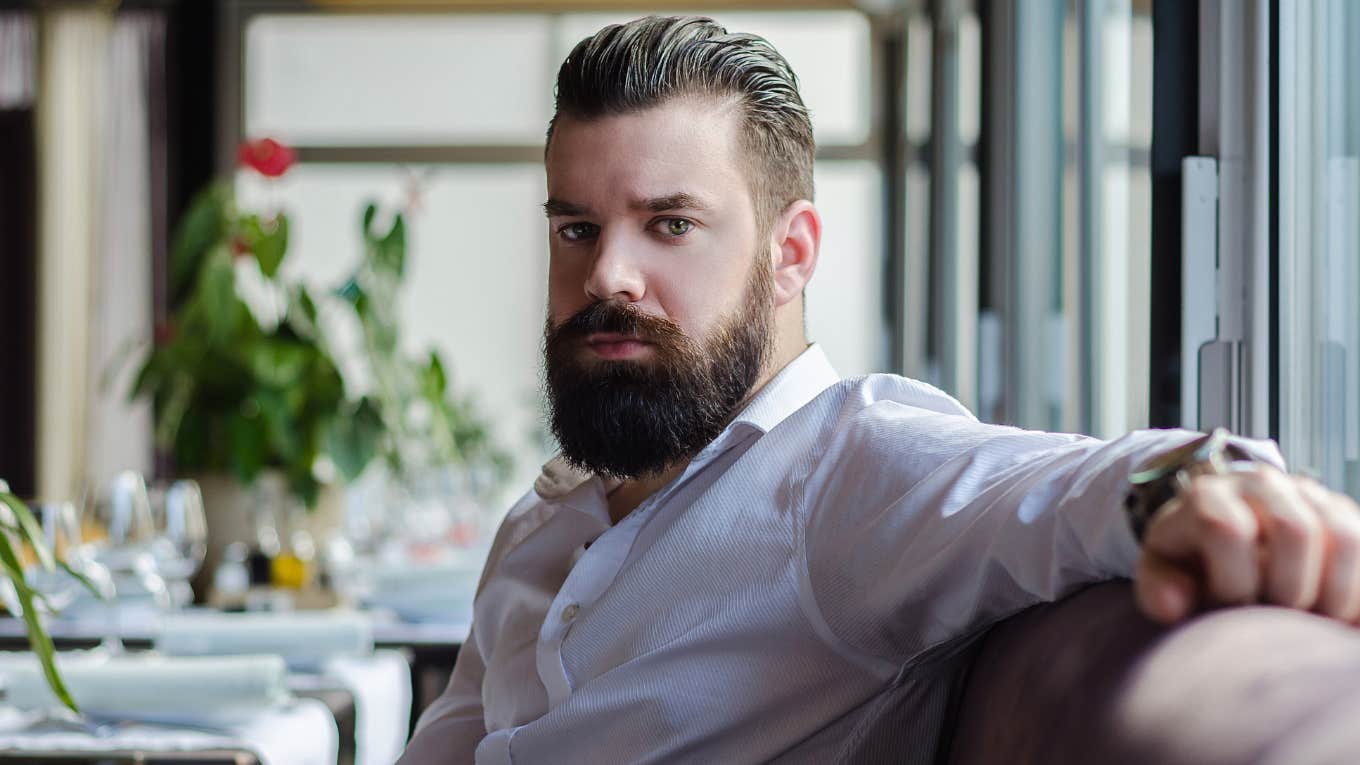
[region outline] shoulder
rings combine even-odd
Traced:
[[[890,374],[874,374],[844,379],[817,398],[825,418],[827,456],[840,456],[840,450],[849,450],[856,456],[867,456],[906,448],[921,439],[931,440],[940,439],[956,446],[963,446],[980,432],[990,431],[993,427],[980,423],[970,411],[952,396],[925,382]]]
[[[947,473],[977,475],[998,473],[1043,451],[1073,447],[1090,440],[1080,435],[1040,432],[981,422],[955,398],[927,383],[895,375],[878,374],[844,380],[823,396],[836,396],[825,401],[823,426],[812,483],[825,487],[824,498],[836,500],[849,493],[861,501],[893,501],[929,475]]]
[[[477,589],[479,597],[489,579],[506,556],[551,516],[552,506],[542,498],[536,488],[531,488],[514,504],[501,522],[494,537]]]

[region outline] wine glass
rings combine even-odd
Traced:
[[[112,576],[117,601],[106,608],[113,634],[121,634],[124,618],[153,619],[155,614],[169,610],[173,605],[171,594],[160,572],[155,552],[155,526],[149,495],[144,478],[136,471],[123,471],[115,476],[96,493],[86,507],[84,523],[96,560],[107,566]]]
[[[167,581],[174,604],[178,607],[189,605],[193,599],[193,592],[189,582],[202,566],[207,550],[207,523],[203,497],[199,485],[194,480],[182,479],[174,482],[162,492],[157,492],[152,506],[156,537],[151,544],[160,573]]]
[[[107,568],[95,560],[88,547],[83,543],[78,513],[74,504],[68,501],[27,503],[42,530],[41,542],[52,554],[55,559],[66,565],[49,570],[37,564],[36,556],[24,561],[24,578],[29,587],[41,597],[35,603],[40,612],[50,616],[62,615],[113,596],[112,578]],[[3,595],[7,608],[17,615],[23,611],[12,585],[6,580]],[[17,539],[11,539],[15,550],[24,550]]]

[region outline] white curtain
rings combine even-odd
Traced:
[[[127,395],[137,369],[136,360],[153,339],[152,209],[149,82],[152,50],[164,33],[163,20],[158,16],[120,15],[115,22],[109,42],[101,92],[98,144],[100,168],[92,269],[94,289],[91,293],[93,323],[89,339],[89,357],[93,365],[87,382],[88,432],[85,442],[86,480],[96,486],[129,467],[149,476],[152,468],[152,411],[149,402],[129,403]]]
[[[152,462],[150,411],[125,403],[130,363],[115,375],[115,361],[145,347],[151,337],[151,211],[147,85],[148,50],[153,39],[164,32],[159,19],[135,16],[116,18],[105,9],[53,9],[42,14],[39,33],[40,79],[37,89],[39,199],[37,488],[40,497],[75,498],[123,467],[149,472]]]

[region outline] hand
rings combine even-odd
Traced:
[[[1148,525],[1135,575],[1135,593],[1140,609],[1152,619],[1166,623],[1178,621],[1200,607],[1264,602],[1313,611],[1351,623],[1360,622],[1360,505],[1345,495],[1330,491],[1312,479],[1289,475],[1271,467],[1263,466],[1242,472],[1195,477],[1179,495],[1156,512]]]

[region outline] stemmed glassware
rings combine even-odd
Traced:
[[[107,606],[115,633],[119,632],[122,621],[128,616],[141,617],[171,609],[174,602],[161,572],[156,552],[156,529],[149,494],[143,477],[134,471],[124,471],[113,477],[85,506],[83,524],[97,560],[107,566],[112,576],[117,602]]]
[[[41,525],[43,543],[56,559],[66,565],[49,571],[39,565],[25,565],[25,580],[40,597],[35,603],[39,611],[50,617],[59,615],[77,605],[113,597],[114,591],[112,578],[108,569],[96,560],[89,546],[84,542],[78,513],[74,504],[68,501],[49,502],[39,501],[26,503]],[[18,614],[22,610],[12,584],[5,579],[0,594],[11,613]],[[12,540],[16,549],[22,549],[17,540]],[[83,583],[77,576],[86,578]]]
[[[155,535],[151,547],[160,574],[166,580],[174,606],[183,607],[192,603],[193,593],[190,582],[203,564],[207,548],[207,526],[203,495],[197,482],[183,478],[152,494],[152,512]]]

